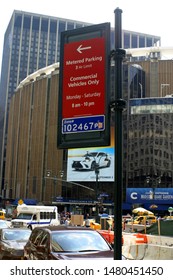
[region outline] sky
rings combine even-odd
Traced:
[[[122,10],[122,29],[127,30],[156,35],[161,37],[161,45],[164,47],[173,47],[172,22],[171,24],[172,16],[172,0],[161,1],[145,0],[70,0],[31,0],[27,1],[21,0],[5,0],[1,6],[0,13],[0,19],[1,23],[0,28],[0,65],[1,65],[4,35],[12,14],[14,10],[18,10],[52,16],[82,21],[84,22],[96,24],[110,22],[112,27],[114,27],[115,17],[114,9],[118,8]]]

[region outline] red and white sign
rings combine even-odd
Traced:
[[[62,119],[67,118],[73,118],[90,116],[99,115],[105,115],[105,66],[105,38],[101,37],[86,40],[82,40],[79,42],[73,42],[65,44],[64,45],[63,72],[62,102]]]

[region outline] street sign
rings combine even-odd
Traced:
[[[71,148],[99,146],[106,146],[110,144],[110,123],[109,102],[110,90],[109,92],[110,54],[110,23],[105,23],[103,24],[95,25],[68,31],[62,32],[61,35],[60,62],[59,98],[58,105],[58,148]]]
[[[102,130],[102,132],[105,128],[104,124],[105,124],[104,116],[100,115],[101,116],[97,115],[97,116],[86,117],[78,118],[70,119],[72,118],[63,119],[62,128],[62,133],[72,133],[85,132]]]

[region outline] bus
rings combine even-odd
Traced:
[[[20,228],[22,227],[31,229],[31,230],[39,226],[58,225],[60,224],[60,220],[58,212],[58,208],[55,206],[34,205],[27,205],[23,204],[17,206],[17,217],[11,221],[11,226],[15,228]]]

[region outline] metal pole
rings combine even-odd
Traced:
[[[54,187],[53,194],[53,199],[52,199],[53,201],[56,197],[57,193],[57,187],[56,189],[57,185],[57,181],[56,178],[58,177],[54,176],[54,180],[53,183]],[[58,196],[59,194],[59,189],[58,191]]]
[[[115,63],[115,179],[114,202],[114,260],[122,260],[122,191],[123,187],[122,172],[123,171],[122,166],[122,112],[125,106],[125,102],[122,98],[122,62],[125,55],[125,50],[121,50],[122,44],[122,35],[121,20],[121,16],[122,10],[118,8],[114,11],[115,13],[115,57],[114,55]]]
[[[99,166],[96,162],[95,168],[96,182],[95,198],[96,200],[96,222],[98,222],[98,180],[99,170]]]
[[[46,180],[44,176],[42,179],[42,186],[41,199],[42,203],[43,202],[45,198],[45,180]]]

